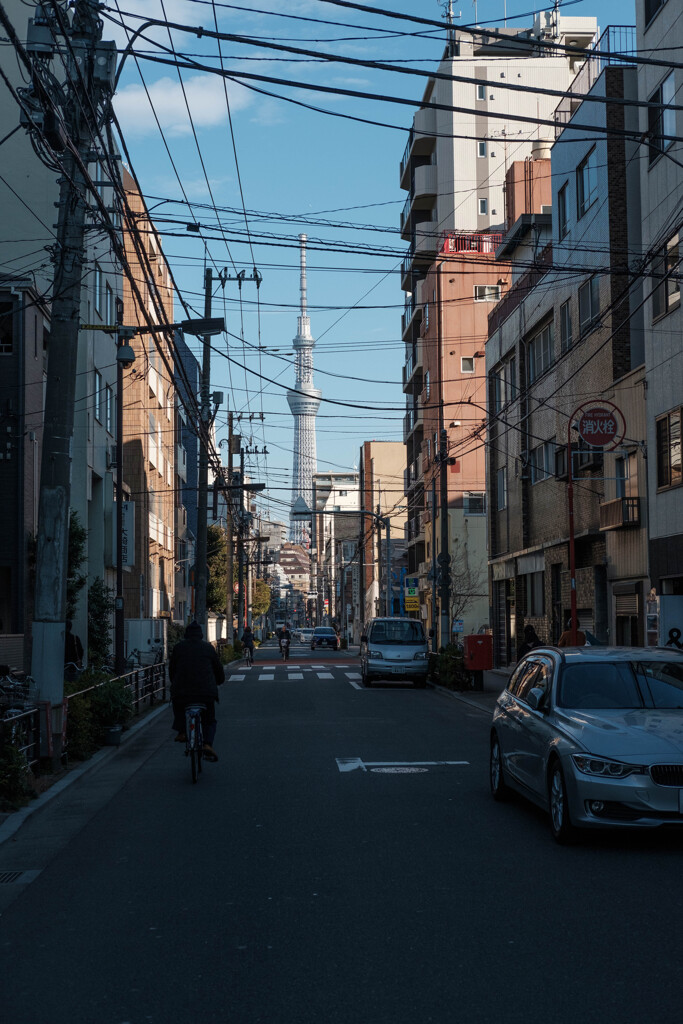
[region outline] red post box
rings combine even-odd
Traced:
[[[466,670],[474,674],[473,679],[475,689],[483,689],[483,672],[493,668],[493,639],[491,634],[473,634],[464,636],[464,666]]]

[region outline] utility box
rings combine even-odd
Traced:
[[[473,634],[464,636],[464,666],[466,670],[482,672],[493,668],[493,635],[488,634]]]

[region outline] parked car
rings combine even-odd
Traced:
[[[493,798],[501,801],[511,787],[549,812],[553,836],[559,843],[573,839],[576,828],[649,828],[675,823],[683,825],[683,651],[666,648],[587,647],[564,648],[536,648],[520,660],[494,709],[490,739],[490,784]]]
[[[300,642],[306,643],[310,643],[314,632],[313,628],[302,628],[299,632],[299,638]]]
[[[340,641],[334,629],[331,627],[318,626],[313,630],[311,638],[311,651],[319,647],[328,647],[334,650],[338,650],[340,646]]]
[[[373,618],[361,638],[360,656],[363,685],[371,687],[373,680],[401,678],[413,682],[416,687],[422,688],[426,686],[428,666],[428,649],[427,640],[422,622],[415,619],[397,617]]]

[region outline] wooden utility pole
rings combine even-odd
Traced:
[[[208,470],[211,414],[210,405],[210,359],[211,355],[210,336],[204,336],[200,398],[200,415],[198,483],[197,527],[195,569],[196,592],[195,601],[195,618],[207,637],[207,612],[206,601],[208,578],[207,540],[208,518]],[[204,277],[205,299],[205,315],[207,319],[211,317],[213,276],[211,267],[206,267]]]

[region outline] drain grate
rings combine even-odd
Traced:
[[[22,876],[24,872],[22,871],[7,871],[5,872],[0,872],[0,884],[6,884],[13,883],[19,880]]]

